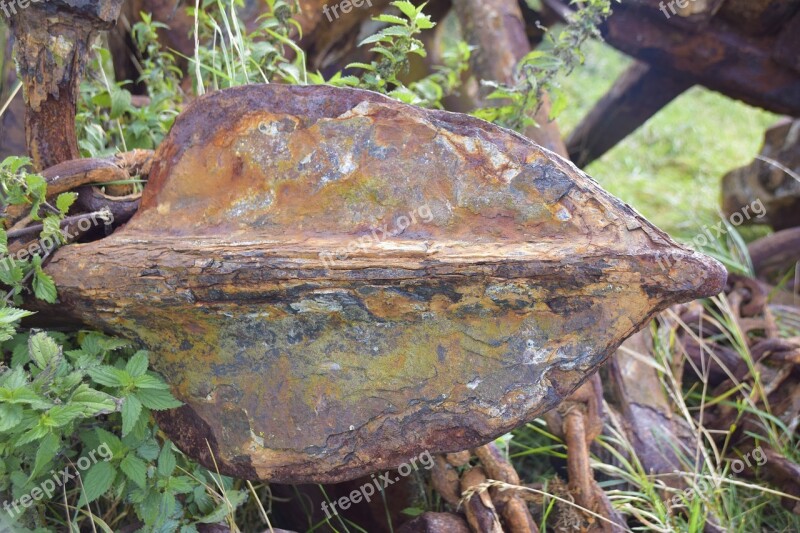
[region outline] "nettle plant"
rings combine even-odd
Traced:
[[[8,294],[0,303],[0,493],[0,524],[10,521],[37,530],[51,530],[56,527],[77,530],[86,519],[110,532],[114,525],[103,521],[108,509],[130,504],[144,531],[196,531],[196,523],[218,523],[247,498],[244,492],[236,491],[230,478],[214,475],[176,451],[155,425],[151,412],[180,406],[161,377],[149,370],[148,352],[135,350],[129,341],[112,338],[96,332],[47,332],[21,328],[19,321],[34,314],[18,307],[25,294],[55,304],[58,295],[52,280],[42,269],[43,255],[19,260],[9,256],[9,233],[5,218],[0,218],[0,283]],[[75,198],[70,193],[58,196],[54,207],[47,202],[45,179],[26,170],[27,158],[10,158],[0,163],[0,190],[4,215],[18,208],[31,219],[44,222],[40,238],[61,238],[60,224]],[[96,450],[107,450],[104,460],[97,460]],[[80,470],[82,463],[92,466]]]

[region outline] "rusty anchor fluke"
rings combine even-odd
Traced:
[[[199,98],[182,113],[156,155],[139,211],[126,226],[103,240],[60,249],[47,268],[58,284],[62,309],[91,326],[134,339],[153,352],[152,359],[185,406],[158,414],[160,425],[185,452],[228,475],[281,482],[337,482],[396,466],[423,452],[452,452],[479,446],[552,408],[573,391],[630,335],[666,306],[718,293],[724,287],[725,271],[719,263],[677,244],[567,161],[519,135],[465,115],[419,109],[364,90],[276,85],[233,88]]]

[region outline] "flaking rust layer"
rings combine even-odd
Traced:
[[[103,241],[61,249],[46,270],[55,277],[65,310],[92,326],[134,339],[151,350],[153,363],[185,406],[159,414],[160,425],[185,452],[228,475],[281,482],[337,482],[398,465],[419,453],[463,450],[486,442],[550,409],[579,385],[625,339],[659,311],[672,304],[719,293],[726,277],[721,265],[674,242],[568,162],[516,134],[465,115],[418,109],[363,90],[271,85],[234,88],[199,98],[181,115],[160,149],[138,214],[128,225]]]

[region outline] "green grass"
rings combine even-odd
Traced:
[[[758,153],[762,142],[764,130],[777,120],[777,116],[731,99],[701,87],[695,87],[680,96],[622,142],[585,170],[610,192],[631,205],[651,221],[674,236],[685,239],[695,235],[704,224],[718,217],[721,193],[720,180],[728,170],[750,163]],[[561,82],[571,104],[558,118],[563,133],[568,134],[630,64],[632,60],[603,43],[591,42],[586,45],[586,63]]]

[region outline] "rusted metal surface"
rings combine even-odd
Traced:
[[[794,14],[800,11],[800,0],[725,0],[718,15],[746,33],[758,35],[765,35],[776,31]]]
[[[615,8],[614,13],[603,25],[603,35],[612,46],[640,60],[660,68],[676,71],[711,89],[753,105],[781,114],[800,115],[800,75],[793,69],[776,62],[773,57],[776,39],[774,34],[761,37],[746,35],[717,16],[704,30],[696,32],[688,32],[672,25],[660,14],[628,7],[624,4]]]
[[[413,108],[368,91],[327,87],[295,87],[274,85],[236,88],[202,97],[188,107],[158,150],[139,213],[122,230],[98,242],[67,247],[57,253],[47,269],[57,282],[63,309],[92,326],[136,339],[152,351],[155,367],[166,376],[185,406],[159,415],[160,424],[181,448],[211,467],[242,478],[292,482],[337,482],[400,464],[417,454],[459,451],[487,442],[552,407],[576,388],[629,335],[665,306],[720,292],[726,276],[720,264],[677,244],[566,161],[522,137],[468,116]]]
[[[470,530],[463,518],[457,514],[446,513],[426,512],[413,520],[403,525],[397,532],[400,533],[470,533]]]
[[[747,217],[746,222],[771,225],[776,231],[800,225],[800,181],[796,176],[800,175],[800,120],[783,119],[767,130],[759,156],[748,165],[732,170],[722,178],[722,197],[723,210],[727,217],[735,216],[744,219],[740,213],[749,206],[761,202],[765,211],[757,216]]]
[[[25,125],[27,144],[35,169],[40,170],[79,157],[75,127],[75,118],[79,84],[96,31],[113,26],[120,11],[122,0],[53,0],[34,4],[18,10],[10,19],[15,41],[15,57],[20,77],[23,84],[26,107]]]
[[[637,61],[620,76],[609,90],[573,131],[566,142],[571,161],[582,168],[600,157],[643,124],[665,106],[694,85],[694,81],[674,71],[661,69]]]

